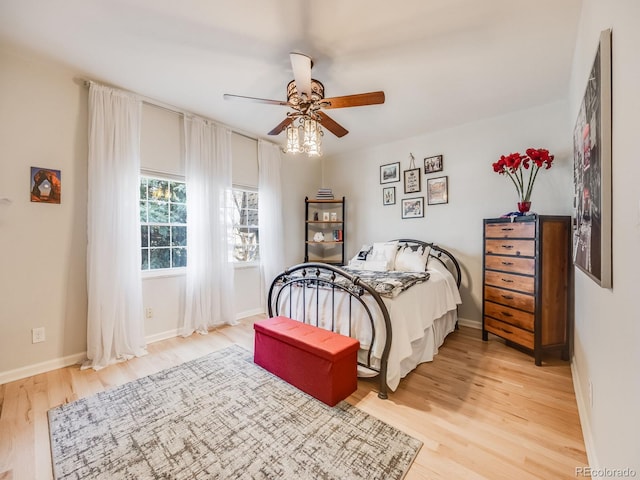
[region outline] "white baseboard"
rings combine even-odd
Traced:
[[[265,314],[265,310],[262,308],[255,308],[257,309],[248,310],[241,312],[237,313],[236,316],[236,320],[240,320],[249,317],[256,315],[263,314]]]
[[[574,389],[583,436],[588,461],[590,468],[596,470],[600,468],[599,463],[597,459],[593,437],[587,405],[588,405],[588,399],[585,399],[582,393],[583,392],[577,365],[576,367],[575,356],[571,360],[571,370]]]
[[[482,325],[481,321],[468,319],[460,317],[458,317],[458,323],[459,325],[476,329],[482,329]]]
[[[86,359],[86,352],[79,353],[27,366],[4,372],[0,372],[0,385],[29,377],[57,369],[62,368],[79,363]]]
[[[173,329],[167,331],[145,336],[145,343],[148,344],[153,343],[171,338],[177,337],[180,333],[180,329]]]

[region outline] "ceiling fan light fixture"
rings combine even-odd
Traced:
[[[299,117],[285,128],[286,134],[287,142],[283,152],[292,154],[305,153],[309,156],[322,156],[322,137],[324,134],[318,120],[309,115],[305,115]]]
[[[304,151],[300,142],[300,127],[294,125],[295,121],[286,128],[286,132],[287,144],[285,149],[285,153],[290,153],[294,154],[301,153]]]
[[[311,117],[305,117],[303,121],[303,147],[306,153],[310,156],[319,156],[322,154],[321,145],[323,132],[317,120]]]

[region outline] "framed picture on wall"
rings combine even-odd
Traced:
[[[441,155],[436,156],[428,157],[424,159],[424,173],[427,174],[432,173],[439,172],[443,170],[443,156]]]
[[[402,199],[402,218],[404,219],[424,217],[424,197],[414,197],[412,198],[408,198]]]
[[[419,168],[409,169],[404,171],[404,193],[415,193],[420,192],[421,188],[421,172]]]
[[[601,33],[598,47],[592,67],[588,77],[585,92],[578,114],[573,134],[574,156],[574,240],[573,261],[576,266],[602,287],[612,288],[612,225],[611,221],[612,195],[612,87],[611,30],[606,30]]]
[[[47,168],[37,167],[31,167],[30,176],[31,202],[61,204],[61,171]]]
[[[384,188],[383,189],[383,205],[393,205],[396,203],[395,194],[395,187],[386,187]]]
[[[396,162],[394,163],[388,164],[380,166],[380,183],[382,184],[400,181],[400,162]]]
[[[448,177],[446,176],[440,177],[427,179],[427,201],[428,205],[444,204],[448,203]]]

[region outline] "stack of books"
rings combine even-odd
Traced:
[[[318,191],[317,195],[317,199],[330,199],[330,200],[334,199],[334,196],[331,189],[329,188],[320,188]]]

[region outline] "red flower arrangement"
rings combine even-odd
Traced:
[[[498,162],[493,163],[494,172],[507,175],[511,179],[515,186],[519,196],[520,202],[530,202],[531,193],[539,170],[543,167],[547,169],[551,168],[554,159],[554,155],[550,155],[548,150],[544,149],[536,149],[530,148],[526,150],[526,156],[519,153],[513,153],[507,156],[502,155]],[[529,170],[529,174],[526,180],[524,170]]]

